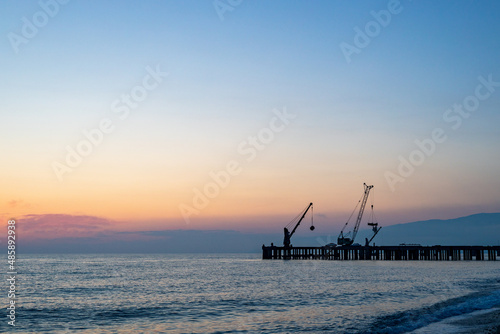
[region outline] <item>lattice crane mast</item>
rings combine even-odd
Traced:
[[[344,231],[347,226],[352,215],[346,223],[341,231],[337,241],[338,245],[343,246],[349,246],[353,244],[359,228],[364,211],[370,191],[374,186],[372,185],[368,185],[364,182],[364,193],[362,198],[358,204],[361,203],[360,209],[358,213],[357,219],[352,233],[352,238],[347,237],[348,234],[344,235]]]

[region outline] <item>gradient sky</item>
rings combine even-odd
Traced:
[[[227,229],[258,232],[280,230],[310,202],[314,202],[315,220],[325,230],[337,233],[363,192],[363,182],[374,184],[374,202],[379,222],[384,225],[434,218],[452,218],[478,212],[500,212],[500,113],[500,85],[478,88],[482,80],[500,82],[500,4],[496,1],[398,1],[242,1],[221,14],[211,1],[73,1],[55,6],[55,0],[25,1],[0,1],[0,45],[2,73],[0,106],[3,160],[2,167],[1,216],[35,222],[56,217],[61,226],[73,220],[77,235],[87,226],[93,231],[101,221],[117,230],[176,229]],[[54,162],[65,163],[68,146],[74,150],[85,138],[81,131],[97,128],[103,119],[109,119],[115,128],[60,181],[53,169]],[[202,191],[211,180],[210,172],[224,170],[230,161],[237,161],[239,173],[187,222],[182,217],[179,205],[194,206],[195,189]],[[390,186],[387,172],[397,175],[401,157],[408,160],[418,148],[414,141],[432,138],[433,130],[441,128],[445,138],[404,180]],[[149,72],[157,68],[169,74],[122,120],[112,105],[138,86]],[[251,159],[237,148],[249,149],[249,138],[267,129],[278,111],[296,115]],[[446,112],[477,92],[490,94],[465,118]],[[372,14],[389,9],[396,11],[382,26]],[[356,45],[360,46],[347,60],[340,45]],[[26,24],[38,20],[40,27],[26,39]],[[362,44],[356,34],[368,27],[371,37]],[[39,235],[58,228],[47,223]],[[25,40],[13,48],[13,34]],[[43,13],[41,4],[53,11],[52,16]]]

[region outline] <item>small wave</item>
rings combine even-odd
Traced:
[[[383,316],[377,318],[364,333],[397,334],[409,332],[450,317],[466,314],[479,310],[490,309],[500,305],[500,289],[494,291],[473,293],[466,296],[450,299],[430,306],[412,310],[405,311]]]

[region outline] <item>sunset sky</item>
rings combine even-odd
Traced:
[[[0,2],[1,112],[2,190],[0,194],[2,225],[11,217],[26,222],[24,232],[32,238],[54,236],[86,236],[100,230],[127,231],[186,229],[222,229],[251,232],[278,231],[312,201],[318,230],[337,234],[363,193],[363,182],[374,185],[373,200],[379,222],[384,225],[436,218],[451,218],[482,212],[500,212],[500,65],[500,3],[493,1],[355,1],[94,1],[7,1]]]

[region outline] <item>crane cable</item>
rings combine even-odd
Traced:
[[[357,208],[361,202],[364,195],[364,193],[359,200],[351,214],[348,219],[341,231],[341,233],[343,233],[348,224],[355,212]]]
[[[374,210],[374,191],[372,191],[371,196],[372,194],[371,200],[372,204],[371,202],[371,223],[372,223],[376,222],[378,225],[378,222],[375,215]]]
[[[284,227],[289,228],[295,225],[296,222],[302,214],[303,212],[303,211],[300,213],[288,223],[288,224]]]
[[[307,209],[307,207],[303,210],[294,218],[284,227],[289,228],[290,228],[296,224],[297,222]],[[312,210],[312,205],[311,208]]]
[[[374,210],[374,191],[372,191],[371,194],[371,211],[370,216],[368,220],[368,223],[377,223],[378,225],[378,222],[375,215]]]
[[[311,228],[315,227],[314,226],[313,221],[314,214],[313,209],[314,211],[313,206],[311,206]]]
[[[374,191],[372,191],[371,194],[372,195],[371,198],[371,206],[370,215],[368,219],[368,223],[373,223],[373,218],[374,218],[373,214],[374,210]]]

